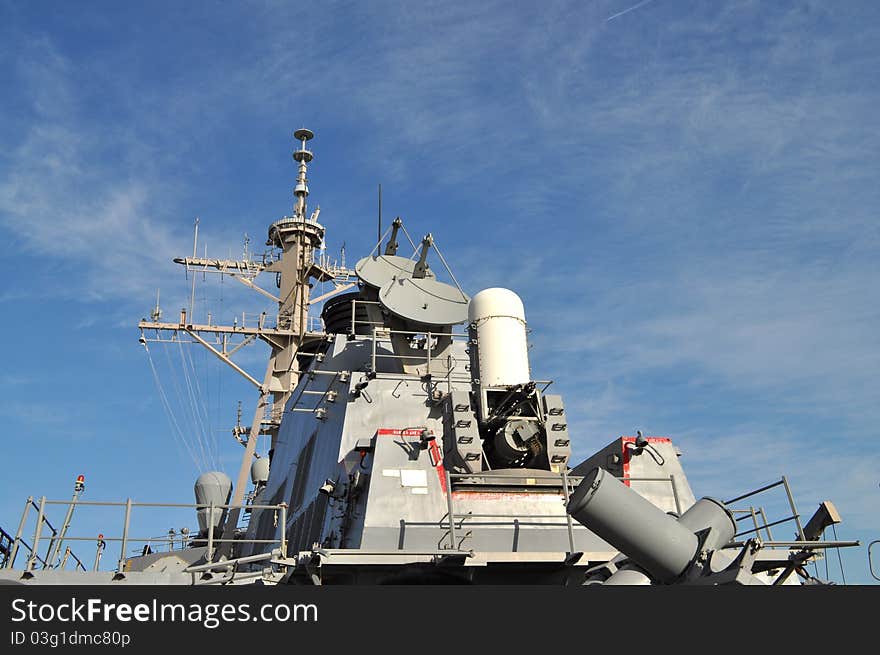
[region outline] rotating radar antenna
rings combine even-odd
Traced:
[[[396,233],[403,223],[397,218],[392,226],[394,231],[389,241],[389,245],[384,254],[375,254],[361,259],[354,268],[361,282],[377,291],[378,299],[382,306],[394,315],[416,325],[430,327],[453,325],[467,321],[469,297],[459,287],[439,281],[427,264],[427,255],[432,246],[439,254],[431,234],[426,235],[422,241],[418,260],[406,258],[396,255]]]

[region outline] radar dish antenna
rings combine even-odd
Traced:
[[[418,262],[396,255],[372,255],[359,260],[355,267],[355,271],[360,279],[366,284],[377,289],[384,287],[390,281],[399,277],[412,277],[416,266]],[[425,273],[427,278],[435,278],[434,273],[429,270]]]
[[[469,297],[454,286],[429,278],[414,278],[410,276],[398,276],[384,284],[379,292],[379,302],[392,313],[405,320],[424,326],[446,326],[461,323],[467,320]]]

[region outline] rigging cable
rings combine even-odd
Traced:
[[[415,243],[409,234],[405,227],[405,225],[401,222],[401,229],[403,230],[404,234],[409,242],[413,249],[413,253],[410,258],[410,260],[414,259],[416,255],[417,255],[419,251],[419,247]]]
[[[841,572],[842,580],[844,585],[846,584],[846,580],[839,546],[835,547],[838,558]],[[834,535],[835,541],[838,541],[838,538],[836,530],[836,525],[832,523],[831,527]]]
[[[206,432],[205,436],[210,452],[214,470],[219,470],[216,441],[216,435],[213,434],[211,416],[209,409],[211,402],[208,357],[207,349],[201,348],[201,369],[204,374],[204,394],[199,387],[199,397],[203,407],[206,420]],[[207,274],[203,272],[201,291],[201,301],[203,307],[208,307]],[[198,377],[195,371],[194,358],[190,355],[194,376],[198,384]],[[206,320],[208,324],[212,323],[210,312],[208,312]],[[208,258],[206,243],[204,257]]]
[[[189,365],[192,372],[192,378],[195,388],[195,393],[193,398],[202,420],[202,432],[209,461],[214,469],[218,469],[217,459],[210,436],[210,419],[201,388],[195,368],[193,359],[189,348],[187,348],[186,353]],[[206,351],[202,355],[207,356]]]
[[[181,421],[185,423],[189,423],[186,413],[186,409],[182,399],[184,396],[178,377],[174,372],[177,368],[172,364],[170,352],[170,343],[176,341],[179,343],[179,338],[165,343],[164,349],[170,378],[173,384],[175,396],[178,400],[178,409],[181,414]],[[182,432],[186,440],[191,443],[193,450],[199,458],[197,464],[201,473],[207,470],[203,451],[200,452],[191,434],[187,434],[187,432]],[[190,428],[190,424],[183,427]]]
[[[148,356],[148,360],[160,397],[161,401],[171,428],[173,433],[176,432],[179,437],[179,441],[183,443],[197,470],[199,469],[199,464],[197,458],[190,445],[184,437],[181,429],[175,417],[163,387],[150,351],[145,342],[144,346]]]
[[[214,416],[220,417],[221,407],[221,399],[223,391],[222,384],[222,374],[221,367],[219,362],[213,361],[216,372],[216,389],[215,400],[216,404]],[[224,294],[225,276],[222,272],[220,276],[219,295],[220,314],[221,320],[224,314]],[[219,460],[219,438],[217,441],[218,457]],[[217,439],[216,435],[219,430],[215,430],[215,439]]]
[[[189,373],[189,369],[184,354],[182,341],[178,341],[178,349],[181,361],[184,379],[186,385],[190,414],[192,418],[192,425],[195,437],[203,454],[205,467],[209,465],[207,449],[204,442],[203,435],[204,431],[200,414],[198,411],[195,397],[195,393]]]

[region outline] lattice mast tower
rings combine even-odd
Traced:
[[[294,198],[293,215],[284,217],[270,225],[266,245],[276,248],[280,254],[275,258],[230,260],[201,257],[194,256],[173,259],[193,274],[212,272],[227,275],[277,303],[277,315],[274,327],[267,324],[265,312],[256,325],[195,324],[192,310],[182,309],[177,323],[159,321],[158,307],[149,321],[143,319],[139,324],[142,342],[161,341],[160,333],[172,331],[174,340],[185,334],[203,346],[255,386],[260,393],[253,421],[249,427],[238,426],[235,430],[245,449],[231,504],[240,507],[244,501],[244,492],[259,435],[269,435],[274,448],[285,405],[298,382],[300,365],[297,355],[325,337],[322,327],[309,328],[309,306],[353,287],[354,272],[322,261],[315,261],[315,251],[323,244],[325,229],[318,221],[319,207],[309,217],[307,211],[308,185],[307,171],[314,154],[306,147],[314,135],[312,131],[302,128],[293,132],[299,148],[292,153],[298,167]],[[262,382],[234,362],[232,357],[237,350],[259,338],[270,346],[270,356]],[[262,272],[275,273],[279,296],[275,295],[257,285],[254,280]],[[333,283],[334,289],[316,298],[309,297],[313,280]],[[233,509],[227,525],[228,530],[236,527],[239,510]]]

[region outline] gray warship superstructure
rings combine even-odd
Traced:
[[[217,272],[234,278],[278,304],[277,318],[261,316],[255,325],[198,323],[183,309],[176,322],[162,322],[159,309],[139,325],[144,346],[167,335],[200,344],[256,387],[258,400],[252,424],[234,431],[245,450],[235,483],[219,470],[202,474],[195,485],[198,526],[184,540],[184,548],[129,554],[138,541],[130,532],[131,510],[146,503],[120,502],[126,513],[121,537],[99,537],[93,565],[68,570],[71,515],[82,502],[76,490],[70,501],[28,500],[17,534],[3,533],[1,581],[35,584],[360,584],[416,583],[563,584],[790,584],[819,582],[806,567],[828,547],[856,546],[858,542],[824,541],[824,528],[841,521],[832,503],[825,501],[809,520],[802,521],[786,478],[726,501],[695,497],[681,464],[681,454],[668,437],[620,436],[581,462],[572,462],[572,435],[563,398],[548,381],[532,378],[525,307],[514,291],[496,286],[469,296],[458,283],[431,233],[414,242],[398,217],[353,269],[331,263],[319,253],[326,235],[318,211],[307,213],[310,130],[296,130],[298,173],[293,214],[271,224],[267,242],[273,254],[260,260],[220,260],[194,256],[175,260],[193,273]],[[269,345],[271,356],[261,379],[232,361],[238,348],[259,339]],[[788,515],[774,520],[757,499],[770,492],[784,493]],[[98,564],[108,541],[121,545],[116,569],[103,571]],[[59,531],[47,520],[53,503],[69,510]],[[263,272],[276,274],[277,294],[255,284]],[[333,284],[332,292],[311,297],[313,280]],[[770,530],[790,525],[792,540],[775,539]],[[268,456],[256,456],[260,439],[269,440]],[[400,255],[400,239],[412,245],[412,257]],[[309,312],[320,307],[320,320]]]

